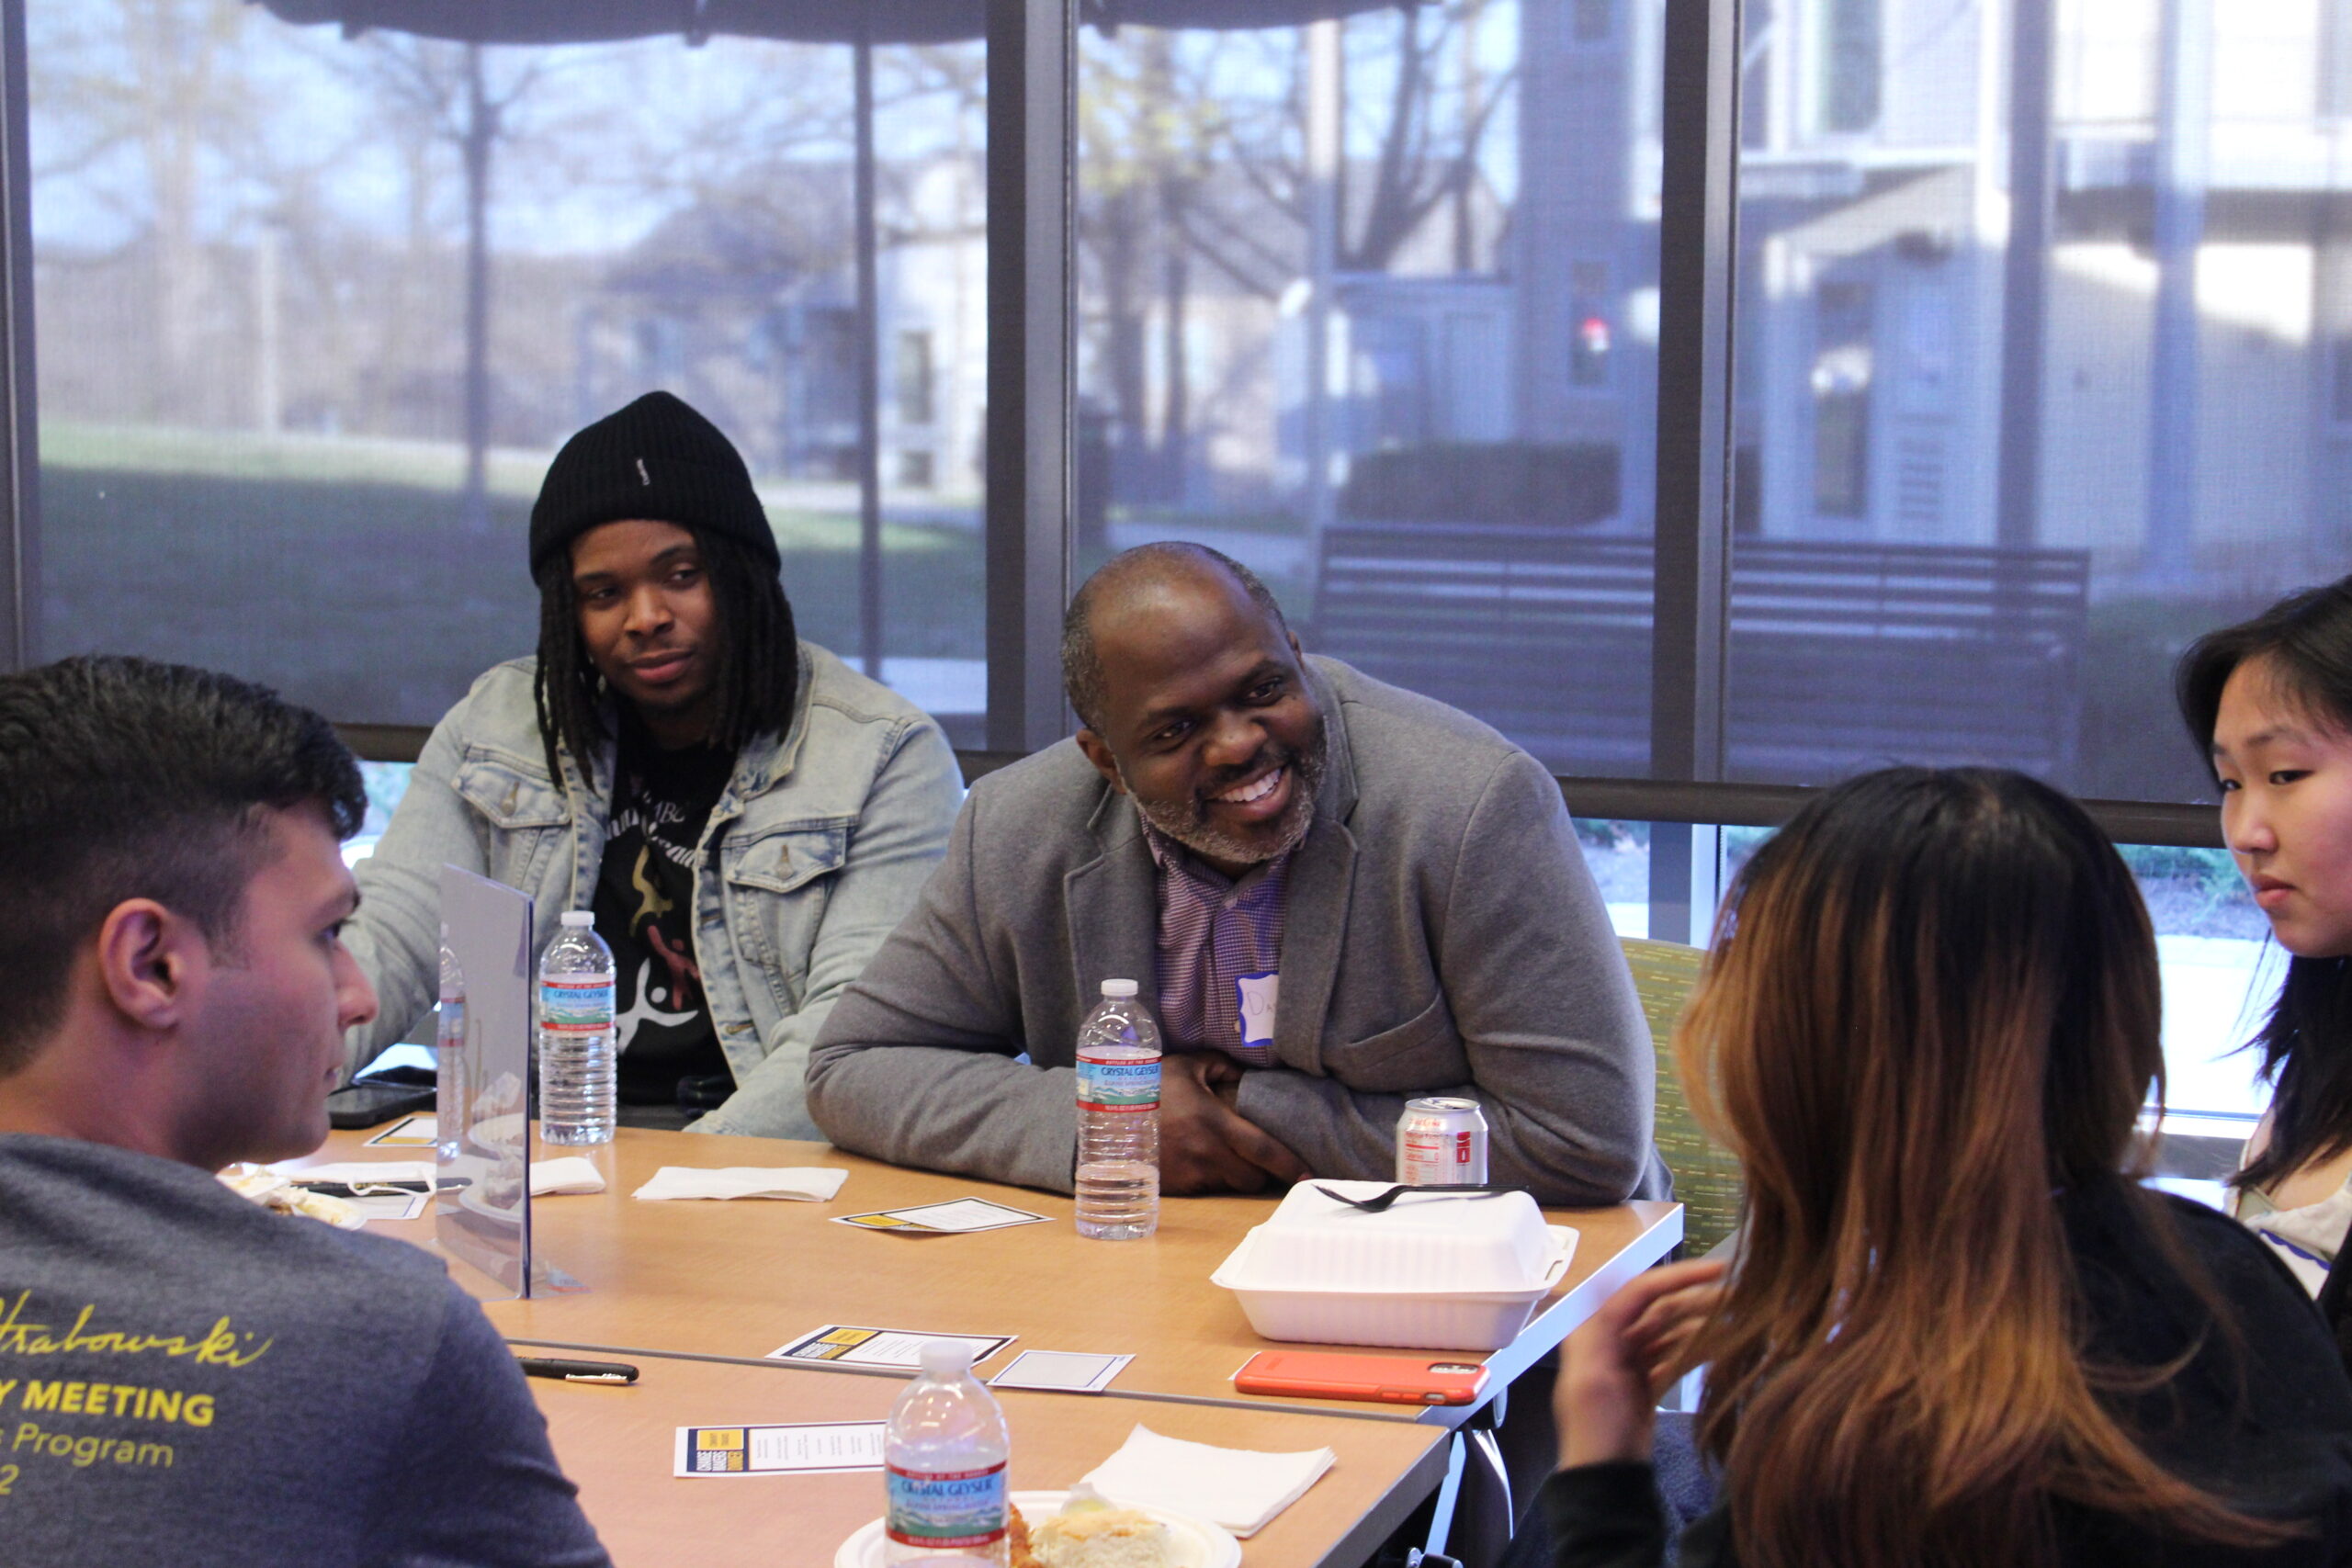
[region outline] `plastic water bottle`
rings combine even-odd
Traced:
[[[1009,1430],[997,1401],[971,1372],[971,1345],[956,1340],[931,1340],[920,1349],[921,1373],[892,1407],[886,1433],[886,1564],[918,1562],[935,1567],[1007,1563]]]
[[[438,995],[435,1037],[436,1148],[440,1159],[454,1158],[461,1140],[464,1109],[461,1104],[462,1055],[466,1041],[466,1004],[462,973],[449,943],[447,924],[441,927]]]
[[[1076,1171],[1076,1226],[1080,1236],[1116,1240],[1146,1238],[1156,1231],[1159,1209],[1159,1111],[1162,1053],[1160,1036],[1151,1015],[1137,998],[1137,983],[1128,978],[1102,981],[1102,999],[1081,1025],[1077,1046],[1079,1149]]]
[[[611,1142],[616,1122],[616,1076],[614,961],[609,948],[594,931],[590,911],[566,911],[561,917],[562,932],[546,950],[539,965],[537,1052],[541,1141],[553,1145],[589,1145]]]

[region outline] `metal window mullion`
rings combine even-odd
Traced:
[[[1659,232],[1660,322],[1657,380],[1650,774],[1659,780],[1713,782],[1724,777],[1727,644],[1729,637],[1733,333],[1740,0],[1666,0],[1663,58],[1663,144]],[[1713,905],[1718,845],[1712,828],[1652,829],[1650,932],[1669,940],[1693,941]]]
[[[2008,196],[2010,218],[2008,240],[2001,260],[2003,274],[2000,357],[2001,400],[1997,439],[1996,542],[2005,547],[2030,548],[2040,543],[2041,397],[2052,218],[2053,164],[2052,106],[2055,34],[2053,7],[2044,0],[2013,0],[2008,8],[2009,124]]]
[[[6,351],[6,370],[0,381],[0,670],[26,668],[35,661],[38,574],[38,464],[28,120],[28,74],[26,58],[26,8],[24,0],[0,0],[0,338]]]
[[[986,539],[989,743],[994,750],[1032,751],[1068,733],[1058,666],[1058,627],[1070,586],[1070,530],[1075,135],[1075,0],[987,0],[989,334]]]

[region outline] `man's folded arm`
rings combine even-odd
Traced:
[[[1631,1196],[1664,1195],[1651,1148],[1655,1066],[1650,1034],[1618,939],[1583,855],[1557,784],[1532,756],[1515,750],[1498,768],[1474,809],[1438,932],[1441,974],[1477,1087],[1469,1091],[1486,1105],[1498,1158],[1544,1201],[1572,1204],[1614,1203]]]
[[[893,1163],[1067,1192],[1072,1189],[1076,1142],[1075,1075],[1069,1069],[1040,1069],[1014,1059],[1025,1047],[1009,949],[999,964],[978,913],[972,862],[977,795],[957,818],[947,853],[908,917],[835,1004],[808,1061],[808,1099],[811,1117],[836,1145]]]
[[[487,872],[478,820],[456,791],[460,728],[470,698],[461,702],[435,727],[412,772],[409,786],[376,848],[354,871],[362,897],[359,908],[345,929],[343,942],[376,989],[379,1010],[371,1021],[346,1032],[344,1075],[347,1078],[405,1034],[437,1000],[440,947],[439,873],[446,863],[481,874]]]
[[[1394,1169],[1394,1130],[1408,1099],[1457,1094],[1478,1100],[1489,1128],[1489,1178],[1525,1187],[1545,1204],[1611,1204],[1646,1190],[1654,1078],[1649,1035],[1605,908],[1584,864],[1557,784],[1530,757],[1515,751],[1497,769],[1475,808],[1430,921],[1442,992],[1466,1049],[1472,1081],[1397,1094],[1354,1091],[1336,1080],[1281,1069],[1250,1073],[1239,1087],[1236,1109],[1287,1143],[1318,1174],[1385,1179]]]

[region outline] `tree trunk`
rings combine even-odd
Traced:
[[[1180,506],[1186,501],[1190,450],[1189,425],[1189,380],[1186,347],[1189,280],[1188,254],[1180,216],[1184,199],[1183,182],[1171,175],[1161,180],[1163,275],[1165,295],[1163,350],[1166,368],[1164,411],[1159,463],[1163,498]]]
[[[491,431],[489,369],[490,264],[487,220],[492,154],[498,130],[496,108],[489,103],[484,86],[481,45],[466,45],[467,118],[460,144],[466,186],[467,221],[464,412],[467,455],[462,503],[464,529],[473,536],[486,536],[491,529],[487,503],[486,455]]]

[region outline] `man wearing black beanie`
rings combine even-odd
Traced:
[[[622,1122],[734,1134],[816,1138],[802,1088],[808,1051],[836,998],[907,910],[944,847],[962,791],[954,757],[937,724],[902,698],[796,636],[774,536],[742,457],[719,430],[679,398],[657,390],[575,434],[555,456],[532,512],[527,552],[542,604],[537,654],[489,671],[434,731],[376,852],[357,868],[364,901],[345,940],[376,986],[381,1011],[346,1039],[347,1071],[409,1032],[437,996],[439,867],[454,863],[529,893],[542,946],[569,909],[589,909],[616,958]]]

